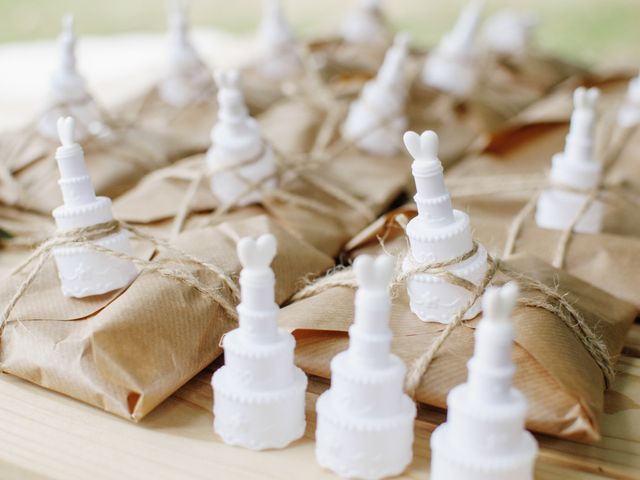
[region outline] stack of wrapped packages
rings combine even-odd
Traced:
[[[536,432],[582,440],[598,439],[598,417],[626,334],[640,307],[637,289],[640,242],[637,224],[640,178],[636,180],[635,155],[640,146],[634,127],[640,122],[640,82],[625,72],[595,73],[537,52],[530,42],[535,23],[528,16],[500,12],[482,25],[482,4],[471,2],[439,44],[427,53],[413,47],[406,33],[393,36],[378,2],[361,2],[346,18],[339,36],[305,42],[295,37],[277,1],[269,1],[258,32],[259,56],[244,68],[211,71],[190,42],[185,10],[179,3],[171,14],[167,74],[150,90],[111,115],[97,105],[75,67],[73,22],[67,17],[60,40],[59,66],[52,78],[49,104],[31,126],[2,138],[0,214],[3,252],[29,252],[0,287],[3,312],[0,357],[4,371],[137,422],[222,353],[221,338],[237,326],[241,268],[252,261],[238,259],[236,246],[243,237],[273,236],[278,246],[273,266],[280,325],[293,331],[297,344],[294,361],[310,376],[330,379],[333,356],[347,348],[358,282],[350,262],[363,253],[396,256],[395,268],[383,285],[391,284],[391,348],[407,366],[405,391],[417,402],[445,409],[448,392],[465,379],[482,310],[481,298],[489,286],[516,280],[522,292],[515,308],[514,385],[528,398],[527,427]]]

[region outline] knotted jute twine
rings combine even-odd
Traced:
[[[192,255],[178,249],[167,242],[156,238],[134,227],[117,220],[107,222],[87,227],[59,232],[36,248],[29,258],[11,273],[17,274],[30,265],[34,265],[17,289],[5,307],[0,318],[0,334],[10,317],[11,313],[15,306],[24,295],[57,247],[82,247],[100,253],[131,262],[140,269],[140,273],[152,272],[181,283],[216,301],[232,320],[237,321],[238,317],[235,306],[240,300],[239,288],[234,280],[218,266],[203,261]],[[151,243],[154,247],[164,249],[176,258],[166,258],[151,260],[144,260],[129,254],[113,251],[94,242],[118,232],[125,229],[141,240]],[[195,265],[211,272],[222,281],[226,291],[199,280],[186,269],[186,265]]]
[[[262,149],[255,155],[245,160],[211,169],[204,162],[196,167],[171,167],[153,173],[151,178],[161,178],[191,181],[180,201],[171,230],[171,238],[175,238],[181,232],[190,213],[193,201],[202,182],[213,175],[224,172],[233,172],[237,178],[244,183],[245,188],[238,192],[232,199],[217,207],[210,217],[209,224],[214,224],[219,217],[235,208],[240,200],[249,194],[258,191],[265,203],[270,199],[276,199],[332,217],[342,219],[341,213],[329,208],[321,202],[289,192],[282,188],[266,188],[267,182],[276,179],[282,184],[298,178],[310,183],[327,195],[346,205],[361,215],[365,221],[370,222],[377,216],[366,203],[313,173],[317,167],[332,163],[343,153],[347,151],[368,135],[380,128],[386,128],[395,120],[396,116],[385,117],[381,116],[375,126],[352,139],[347,141],[342,139],[330,148],[325,148],[322,152],[300,155],[293,161],[288,160],[286,155],[270,146],[276,159],[276,173],[265,176],[256,181],[247,178],[238,172],[242,168],[258,162],[265,153],[267,146],[266,140],[262,140]],[[330,136],[334,135],[340,121],[325,123],[332,131]]]
[[[406,281],[414,275],[425,274],[436,276],[451,284],[467,290],[471,295],[429,347],[410,365],[405,381],[405,390],[414,398],[424,376],[442,346],[453,331],[464,322],[464,317],[469,310],[482,296],[497,274],[501,273],[518,282],[523,292],[529,291],[539,295],[521,296],[518,303],[524,306],[541,308],[557,316],[576,336],[602,372],[606,386],[610,385],[615,375],[613,361],[604,341],[591,329],[580,312],[569,302],[563,294],[539,281],[511,269],[499,259],[487,255],[487,272],[479,283],[475,284],[450,272],[449,268],[470,259],[478,251],[478,245],[475,241],[471,250],[459,256],[447,261],[425,264],[414,263],[415,267],[403,272],[398,268],[391,286],[392,292],[406,285]],[[291,301],[298,301],[309,298],[335,287],[357,289],[358,285],[352,267],[347,267],[325,276],[308,285],[293,297]],[[401,259],[395,265],[402,265]]]
[[[561,231],[551,265],[557,268],[563,268],[570,243],[578,223],[594,203],[599,200],[633,210],[640,208],[640,197],[636,194],[630,194],[623,189],[624,185],[604,181],[593,189],[583,190],[548,180],[544,175],[518,175],[474,177],[472,182],[464,178],[446,179],[453,198],[472,197],[510,192],[533,190],[533,193],[521,209],[513,218],[509,226],[502,257],[507,258],[515,252],[516,243],[522,231],[525,222],[534,212],[541,193],[548,188],[584,195],[583,202],[567,226]],[[603,149],[603,176],[616,164],[638,127],[638,126],[620,128],[610,132],[609,140]]]

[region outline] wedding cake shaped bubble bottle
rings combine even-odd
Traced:
[[[467,97],[476,85],[477,76],[476,53],[475,49],[476,37],[483,9],[483,2],[479,0],[472,0],[462,11],[453,30],[445,34],[441,41],[433,51],[429,53],[422,71],[422,80],[424,84],[460,97]]]
[[[211,132],[212,145],[207,154],[207,165],[211,172],[210,185],[213,194],[223,203],[232,203],[239,207],[259,202],[262,198],[264,192],[275,189],[277,185],[277,170],[273,151],[263,138],[259,124],[249,115],[239,83],[240,79],[238,70],[216,71],[215,78],[218,88],[218,120]]]
[[[59,183],[65,203],[52,211],[59,234],[71,230],[90,227],[113,221],[111,201],[108,197],[96,197],[94,189],[86,169],[83,150],[74,137],[75,122],[72,117],[59,118],[58,125],[59,136],[62,144],[57,150],[55,157],[60,173]],[[63,294],[67,296],[79,298],[105,293],[128,286],[137,276],[138,270],[132,262],[112,256],[106,253],[97,252],[86,246],[62,246],[54,248],[53,253]],[[131,254],[128,231],[121,229],[116,232],[92,241],[96,244],[119,253]]]
[[[207,101],[214,90],[212,75],[196,51],[189,37],[189,28],[185,0],[174,0],[171,4],[168,21],[169,25],[168,44],[168,64],[165,76],[158,85],[158,93],[161,99],[168,104],[175,107],[182,107]]]
[[[510,283],[500,288],[489,288],[483,298],[483,318],[475,332],[475,344],[474,355],[468,363],[468,381],[450,390],[447,401],[448,407],[447,421],[436,429],[431,436],[432,461],[430,479],[435,480],[532,480],[534,463],[537,452],[537,444],[533,436],[524,428],[527,409],[527,403],[523,393],[511,386],[515,367],[512,359],[512,346],[514,338],[514,329],[510,316],[518,295],[518,284]]]
[[[90,135],[106,134],[108,130],[97,107],[87,89],[84,78],[77,72],[75,51],[76,43],[76,37],[73,30],[74,20],[72,15],[64,15],[62,25],[62,31],[58,40],[58,63],[51,78],[46,106],[37,127],[39,133],[50,140],[57,141],[58,137],[57,123],[60,116],[71,115],[76,119],[76,128],[75,137],[79,142],[85,139]]]
[[[212,379],[214,394],[214,430],[221,436],[225,443],[255,450],[282,448],[301,437],[305,430],[305,395],[307,379],[304,373],[294,365],[295,340],[291,333],[279,328],[277,323],[279,308],[274,299],[275,276],[270,265],[276,253],[276,238],[270,234],[264,234],[256,240],[246,237],[241,239],[237,247],[237,253],[243,268],[240,276],[241,302],[237,308],[240,327],[224,335],[223,342],[225,365],[215,372]]]
[[[426,131],[420,135],[412,131],[404,134],[404,142],[406,147],[414,159],[412,166],[417,192],[414,198],[417,204],[418,214],[407,224],[406,233],[410,244],[409,253],[405,258],[402,267],[406,274],[419,265],[459,261],[443,267],[447,271],[477,285],[482,281],[488,268],[486,249],[479,243],[475,249],[472,236],[469,217],[466,213],[452,208],[450,195],[444,183],[442,164],[437,157],[438,147],[438,137],[433,131]],[[442,277],[427,273],[417,273],[407,278],[407,287],[411,310],[423,321],[449,323],[452,319],[469,300],[472,293],[461,287],[450,283]],[[481,303],[477,300],[462,318],[471,319],[481,311]]]
[[[640,73],[639,75],[630,80],[625,101],[618,114],[618,125],[627,128],[633,127],[640,124]]]
[[[258,46],[260,50],[260,60],[257,66],[258,71],[265,77],[273,80],[280,81],[294,77],[302,72],[302,63],[297,40],[284,15],[280,0],[264,0],[263,17],[257,36]]]
[[[521,55],[527,52],[538,20],[532,15],[525,12],[521,12],[508,10],[498,12],[488,19],[483,30],[483,37],[488,47],[495,52],[504,55]]]
[[[406,368],[401,359],[391,353],[392,332],[389,327],[391,304],[389,285],[394,272],[394,259],[388,256],[373,257],[361,254],[354,262],[353,267],[359,287],[355,296],[355,319],[349,330],[349,348],[334,357],[331,362],[331,387],[319,397],[317,404],[316,457],[319,464],[343,477],[369,479],[376,479],[400,474],[412,461],[413,424],[416,414],[415,403],[402,391]]]
[[[551,186],[541,193],[537,203],[536,222],[539,227],[560,230],[568,229],[584,207],[592,190],[598,187],[601,179],[602,164],[594,157],[594,145],[597,101],[600,93],[596,88],[587,89],[580,87],[574,93],[574,108],[571,118],[570,129],[566,139],[564,151],[553,156],[550,177]],[[583,213],[573,228],[574,231],[582,233],[597,233],[601,231],[604,213],[604,204],[598,200],[593,200]]]
[[[348,13],[342,25],[341,32],[342,37],[348,44],[363,45],[386,45],[389,40],[389,35],[387,27],[384,20],[384,15],[381,8],[380,0],[357,0],[357,4],[353,10]]]
[[[391,156],[397,153],[399,132],[405,131],[407,124],[405,106],[407,90],[405,69],[408,50],[409,36],[400,32],[395,38],[393,46],[387,51],[384,61],[375,78],[366,83],[359,98],[351,104],[348,115],[342,129],[343,137],[348,140],[355,141],[360,149],[375,155]]]

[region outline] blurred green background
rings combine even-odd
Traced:
[[[536,14],[541,22],[536,41],[544,49],[585,62],[640,64],[640,0],[487,0],[487,13],[501,8],[522,9]],[[59,29],[59,17],[66,12],[73,12],[77,19],[77,32],[84,34],[106,34],[136,31],[163,31],[165,23],[165,2],[161,0],[0,0],[0,41],[5,42],[55,37]],[[410,32],[417,43],[425,45],[433,44],[451,25],[466,0],[388,0],[382,3],[395,26]],[[261,0],[191,0],[191,15],[194,26],[214,27],[238,33],[252,32],[259,17]],[[353,0],[282,0],[286,13],[301,34],[326,33],[336,26]]]

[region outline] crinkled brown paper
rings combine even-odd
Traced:
[[[221,335],[237,326],[214,300],[183,284],[154,273],[142,273],[128,288],[108,294],[80,299],[65,298],[62,294],[54,265],[51,260],[12,312],[0,339],[2,368],[6,372],[88,403],[125,418],[139,420],[219,355]],[[306,275],[320,274],[332,266],[331,259],[288,233],[267,217],[261,216],[247,220],[225,223],[218,226],[183,233],[174,245],[204,261],[217,265],[235,280],[242,268],[236,256],[236,243],[242,236],[256,236],[269,232],[276,236],[279,251],[273,263],[276,279],[276,301],[282,303],[298,289]],[[230,295],[219,278],[204,268],[187,265],[187,269],[209,286],[218,286],[223,294]],[[21,278],[13,278],[4,283],[0,292],[4,304],[14,292]]]
[[[202,182],[191,204],[191,211],[200,215],[193,215],[185,228],[196,228],[211,221],[219,222],[227,219],[267,213],[295,234],[322,251],[332,256],[337,255],[345,243],[371,221],[366,212],[329,194],[323,189],[302,178],[282,181],[280,189],[299,198],[311,200],[329,209],[328,213],[318,211],[303,205],[276,198],[265,198],[261,204],[238,209],[213,220],[209,216],[220,204],[211,192],[207,178]],[[304,172],[309,176],[337,188],[359,202],[374,215],[380,214],[404,191],[410,176],[409,159],[403,154],[392,158],[367,156],[353,148],[331,161]],[[189,180],[183,180],[151,174],[113,204],[117,219],[150,227],[160,234],[167,233],[189,186]],[[200,155],[179,162],[176,166],[193,170],[204,169],[205,155]],[[289,149],[294,150],[301,146],[289,141]],[[305,138],[302,133],[297,139]]]
[[[557,317],[545,309],[519,306],[513,315],[517,333],[513,356],[517,367],[514,383],[527,397],[529,404],[527,427],[536,431],[562,437],[583,440],[598,439],[598,415],[602,412],[605,384],[603,374],[572,331]],[[347,331],[353,320],[354,290],[344,287],[336,287],[285,307],[281,313],[282,324],[293,329],[297,340],[296,361],[308,374],[330,378],[330,359],[349,345]],[[580,311],[588,325],[604,340],[611,355],[615,357],[620,353],[626,333],[636,314],[636,308],[588,284],[533,257],[519,255],[508,260],[509,267],[567,293],[567,298]],[[455,329],[440,348],[416,392],[417,401],[445,409],[448,391],[467,379],[467,363],[473,352],[476,318]],[[392,350],[404,360],[410,369],[413,361],[426,351],[444,328],[442,324],[421,322],[410,310],[405,288],[400,288],[393,301],[390,324],[394,334]],[[525,290],[522,295],[534,295]]]
[[[148,172],[169,164],[168,148],[157,134],[138,129],[124,127],[115,129],[105,137],[88,139],[81,142],[88,171],[98,195],[104,195],[114,198],[126,191]],[[59,176],[54,154],[60,143],[41,136],[35,130],[35,126],[31,125],[14,135],[5,136],[0,147],[3,154],[1,161],[5,163],[19,185],[18,199],[12,205],[25,209],[47,214],[62,203],[61,191],[56,181]]]

